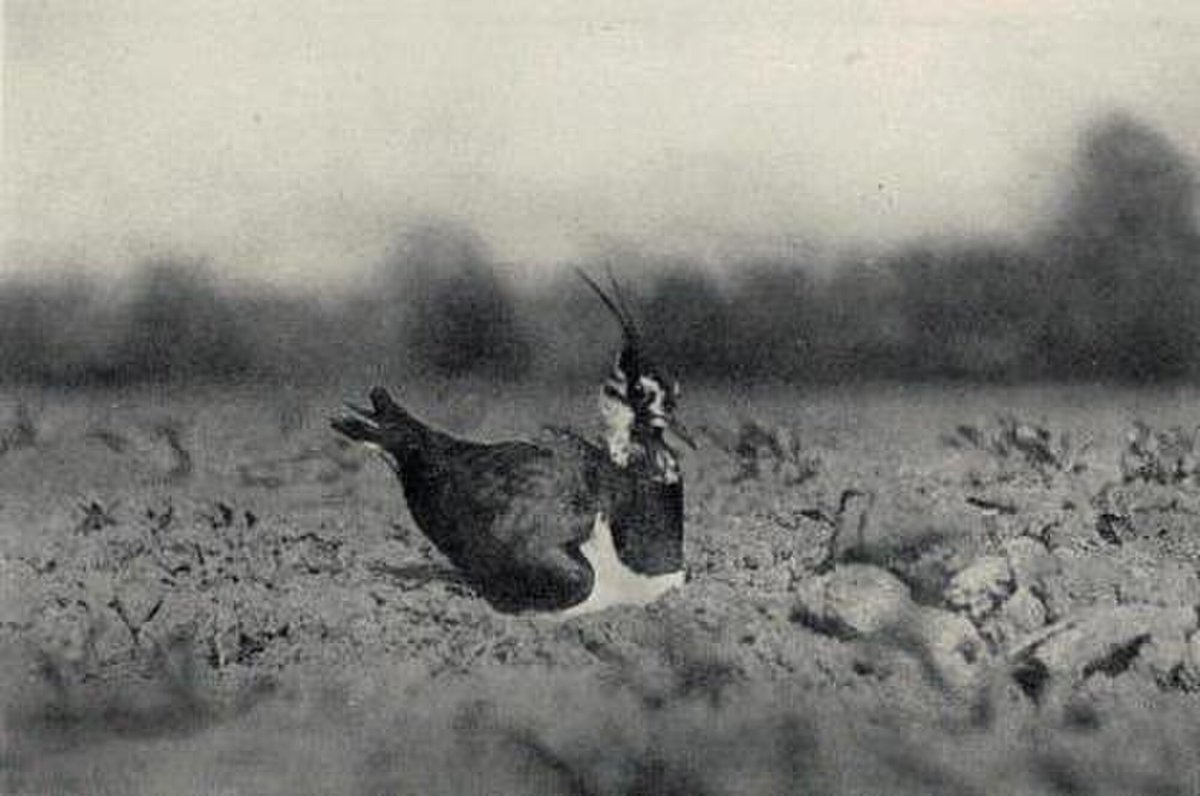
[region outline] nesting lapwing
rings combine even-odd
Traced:
[[[385,389],[376,386],[370,393],[371,407],[348,406],[354,413],[334,420],[333,428],[350,438],[379,448],[399,478],[412,516],[422,531],[491,605],[504,612],[540,611],[574,615],[621,604],[646,604],[683,582],[683,486],[676,453],[664,436],[669,431],[694,448],[686,429],[675,418],[678,384],[666,381],[646,358],[635,322],[615,279],[612,297],[583,272],[579,273],[621,325],[623,345],[599,399],[605,430],[604,445],[596,445],[571,430],[550,429],[544,440],[484,443],[462,440],[426,425],[396,403]]]

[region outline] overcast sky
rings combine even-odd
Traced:
[[[1081,124],[1110,108],[1124,108],[1154,125],[1192,156],[1200,156],[1200,3],[1037,0],[899,0],[895,2],[446,2],[266,0],[7,0],[4,4],[4,242],[0,272],[64,263],[112,273],[156,253],[207,256],[220,270],[288,285],[324,285],[379,261],[404,225],[415,218],[449,216],[476,227],[502,259],[541,265],[587,255],[614,240],[697,254],[805,240],[822,247],[884,245],[930,233],[1017,235],[1049,207]]]

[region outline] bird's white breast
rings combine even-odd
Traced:
[[[564,618],[595,612],[617,605],[644,605],[655,601],[666,592],[683,584],[684,572],[680,571],[657,575],[643,575],[632,570],[621,561],[616,550],[609,521],[603,513],[598,513],[595,521],[591,537],[579,548],[590,564],[594,574],[593,589],[586,600],[562,613]]]

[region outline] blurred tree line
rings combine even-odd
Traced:
[[[926,241],[869,261],[847,261],[819,277],[802,261],[759,259],[728,263],[719,276],[686,260],[627,256],[583,266],[596,275],[610,264],[626,284],[647,337],[662,362],[692,380],[825,381],[861,378],[1090,379],[1164,380],[1200,375],[1200,254],[1195,171],[1185,156],[1161,134],[1129,115],[1112,115],[1087,129],[1056,212],[1024,242]],[[619,333],[604,309],[567,269],[529,290],[519,291],[479,237],[458,225],[432,223],[410,229],[361,289],[333,298],[235,293],[220,282],[204,262],[170,258],[145,264],[123,290],[108,296],[84,279],[11,281],[0,287],[0,380],[62,384],[244,379],[311,381],[338,376],[403,380],[410,377],[595,378],[615,349]]]

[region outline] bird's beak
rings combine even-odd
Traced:
[[[672,417],[669,422],[668,429],[678,438],[693,450],[697,450],[698,446],[688,429],[678,420]]]

